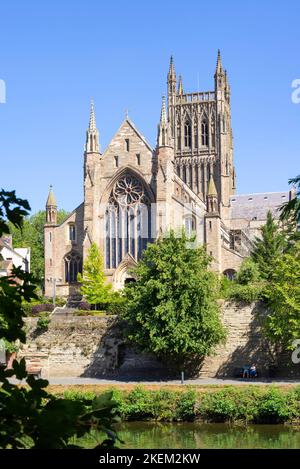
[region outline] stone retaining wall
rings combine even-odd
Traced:
[[[36,328],[37,318],[26,318],[25,322],[28,330],[27,343],[20,352],[20,356],[28,356],[36,354],[42,358],[43,377],[74,376],[114,376],[120,379],[133,379],[137,378],[154,379],[168,376],[170,370],[165,367],[152,356],[141,353],[124,345],[122,334],[122,327],[117,321],[117,317],[57,317],[53,316],[48,331],[38,332]],[[206,358],[202,364],[200,376],[207,377],[232,377],[235,369],[247,364],[256,363],[258,369],[262,375],[266,375],[270,360],[266,343],[260,331],[260,321],[265,312],[263,306],[259,304],[243,305],[232,302],[222,302],[222,320],[228,332],[226,344],[217,347],[214,355]],[[290,377],[300,376],[300,365],[292,365],[289,354],[282,359],[279,371],[279,376]]]

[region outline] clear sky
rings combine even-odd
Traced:
[[[300,0],[205,1],[201,0],[169,1],[147,0],[108,1],[94,0],[50,1],[16,0],[0,3],[0,79],[6,83],[6,103],[0,104],[0,187],[16,190],[18,195],[28,199],[34,212],[44,207],[49,185],[53,184],[59,207],[72,211],[83,199],[82,179],[83,149],[88,121],[90,98],[94,98],[102,151],[119,127],[128,108],[130,118],[150,143],[155,144],[162,94],[166,93],[166,79],[170,54],[174,55],[176,72],[183,75],[184,90],[191,91],[213,89],[213,78],[218,48],[221,49],[223,66],[227,68],[232,92],[232,121],[234,136],[234,152],[239,193],[285,190],[288,186],[286,181],[300,172],[300,105],[291,101],[291,82],[300,77]]]

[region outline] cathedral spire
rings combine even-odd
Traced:
[[[171,131],[172,137],[174,137],[175,131],[175,110],[174,110],[176,102],[176,75],[174,65],[173,57],[171,54],[169,70],[167,78],[168,92],[168,119],[170,123],[171,127]]]
[[[95,131],[96,129],[96,123],[94,107],[94,102],[92,98],[91,102],[90,115],[89,126],[89,130],[91,131]]]
[[[225,92],[226,86],[226,80],[227,80],[225,71],[224,70],[222,64],[220,50],[218,50],[218,54],[216,68],[214,77],[215,81],[215,89],[217,93],[217,97],[220,97],[219,91],[221,91]],[[224,94],[221,95],[224,97]]]
[[[183,94],[183,86],[182,77],[180,74],[179,79],[178,90],[178,94],[181,95]]]
[[[158,130],[157,145],[158,147],[171,146],[171,140],[170,129],[169,124],[167,118],[166,105],[165,96],[163,96],[162,99],[162,105],[160,118],[160,122],[158,126]]]
[[[218,75],[225,73],[223,71],[223,69],[222,65],[220,49],[218,49],[218,53],[217,60],[215,76]]]
[[[170,60],[170,64],[169,68],[168,79],[172,78],[171,77],[176,79],[176,75],[174,65],[173,55],[171,55]]]
[[[50,185],[48,197],[46,203],[46,223],[49,224],[54,224],[54,226],[57,222],[57,205],[55,197],[53,192],[53,188],[52,185]]]
[[[96,120],[95,116],[94,103],[92,99],[91,104],[90,113],[89,126],[86,133],[86,142],[85,149],[86,153],[99,153],[100,149],[99,144],[99,133],[96,126]]]

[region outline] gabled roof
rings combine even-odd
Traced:
[[[152,148],[145,138],[139,131],[136,127],[135,125],[127,115],[126,117],[122,122],[118,130],[114,135],[110,141],[103,154],[104,155],[110,146],[112,142],[126,124],[128,124],[133,130],[136,134],[143,142],[150,151],[153,152],[153,150]]]

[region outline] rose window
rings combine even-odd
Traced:
[[[139,180],[134,177],[126,176],[116,182],[113,191],[113,197],[120,205],[124,206],[128,206],[133,205],[141,201],[144,195],[143,187]]]

